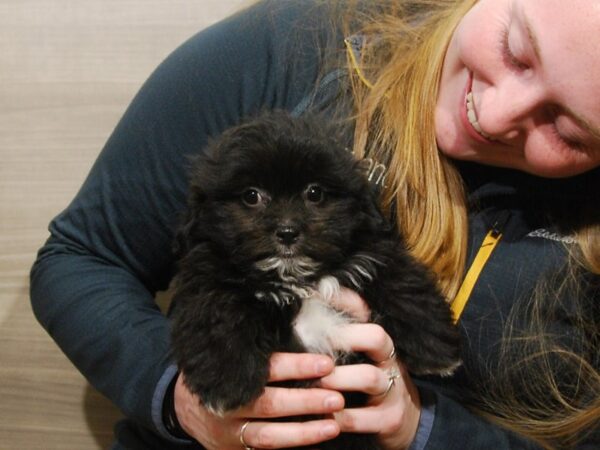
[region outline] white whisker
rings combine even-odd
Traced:
[[[365,284],[373,281],[377,275],[377,266],[386,266],[383,262],[373,256],[366,254],[360,253],[353,256],[349,262],[348,265],[342,273],[358,290],[362,290]]]
[[[265,272],[276,271],[282,281],[291,283],[314,275],[321,265],[312,259],[312,258],[301,256],[291,258],[269,257],[255,263],[255,267],[259,270]]]
[[[359,291],[362,290],[362,287],[361,282],[360,284],[358,280],[354,275],[354,274],[348,271],[345,271],[344,274],[350,281]]]
[[[353,265],[352,268],[355,271],[359,273],[357,274],[363,275],[361,276],[369,281],[372,281],[374,277],[373,274],[369,273],[366,269],[358,265]]]

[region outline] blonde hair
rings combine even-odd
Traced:
[[[446,47],[457,23],[475,0],[459,3],[453,1],[439,0],[420,3],[428,6],[428,15],[411,10],[404,1],[391,3],[382,17],[370,22],[365,31],[368,36],[375,36],[373,44],[364,47],[361,71],[374,82],[368,87],[356,77],[353,85],[356,101],[355,153],[361,156],[367,154],[389,166],[382,200],[384,208],[389,210],[395,204],[403,206],[395,212],[398,227],[413,254],[436,273],[441,287],[449,300],[458,290],[460,280],[455,274],[464,272],[467,222],[462,180],[452,164],[437,149],[434,128],[434,110]],[[411,21],[419,21],[419,27],[412,26]]]
[[[488,383],[479,387],[478,412],[496,422],[536,441],[545,448],[573,448],[590,434],[597,431],[600,421],[600,374],[598,370],[600,338],[600,318],[598,314],[598,305],[593,305],[600,287],[586,280],[586,273],[598,275],[598,267],[592,272],[587,271],[586,267],[572,262],[583,258],[584,250],[579,246],[574,250],[569,263],[552,278],[538,284],[532,299],[525,299],[514,306],[506,323],[499,362],[488,370]],[[562,334],[551,321],[567,321],[569,330]]]
[[[353,78],[356,124],[354,150],[360,156],[368,155],[389,166],[382,205],[395,216],[399,228],[413,254],[437,274],[443,291],[450,301],[458,290],[466,259],[468,229],[465,196],[460,176],[452,164],[437,150],[434,127],[434,113],[442,67],[447,46],[458,23],[477,0],[398,0],[376,2],[376,15],[358,9],[348,23],[361,23],[360,32],[367,38],[358,67],[356,61],[350,61],[349,68]],[[586,317],[584,305],[589,293],[580,288],[583,270],[600,275],[600,225],[596,224],[581,226],[575,230],[577,246],[561,279],[541,282],[532,298],[513,308],[513,316],[506,325],[501,360],[490,375],[491,384],[482,388],[474,405],[478,412],[496,422],[531,438],[547,448],[569,448],[600,423],[600,376],[597,365],[600,320],[596,313]],[[571,324],[581,337],[574,347],[563,345],[548,329],[552,311],[559,307],[565,293],[581,304],[571,305],[576,312]],[[565,386],[562,379],[566,376],[576,384]],[[527,317],[527,324],[523,330],[523,317]],[[540,392],[550,393],[542,398]]]

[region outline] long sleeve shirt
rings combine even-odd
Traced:
[[[31,273],[31,298],[36,317],[85,377],[120,408],[125,415],[164,441],[162,448],[187,446],[167,433],[160,414],[165,392],[176,370],[170,350],[169,321],[154,302],[155,292],[167,289],[176,267],[171,249],[175,230],[186,205],[188,158],[227,128],[265,109],[283,109],[299,116],[310,109],[335,115],[347,108],[349,95],[348,71],[342,65],[326,64],[345,52],[342,29],[331,29],[328,6],[301,0],[264,1],[198,33],[173,52],[152,74],[127,109],[71,204],[50,223],[50,237],[40,251]],[[512,302],[530,291],[545,271],[557,270],[564,264],[569,244],[545,219],[538,197],[557,195],[568,202],[598,186],[598,170],[570,180],[542,180],[511,171],[468,164],[460,164],[469,195],[469,265],[485,235],[500,214],[509,213],[504,222],[504,237],[483,271],[459,324],[464,338],[464,366],[453,378],[416,380],[424,400],[424,411],[414,449],[534,449],[536,445],[479,417],[461,405],[459,392],[484,380],[486,359],[494,357]]]

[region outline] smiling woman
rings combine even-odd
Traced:
[[[557,1],[481,0],[460,21],[449,46],[441,79],[439,100],[436,110],[436,135],[439,148],[449,157],[517,169],[545,177],[566,177],[582,173],[600,165],[600,133],[600,108],[590,92],[600,92],[600,80],[596,75],[600,70],[600,57],[590,36],[594,34],[600,19],[600,6],[585,0],[578,0],[567,3]]]
[[[570,243],[571,264],[548,271],[537,280],[537,287],[527,294],[499,288],[510,279],[508,264],[518,267],[519,278],[530,272],[526,265],[540,263],[527,257],[529,250],[510,252],[507,260],[497,256],[507,250],[501,244],[492,257],[499,271],[488,277],[485,269],[470,299],[470,309],[483,313],[487,308],[472,305],[481,294],[496,299],[502,325],[494,345],[469,333],[469,347],[482,361],[465,365],[471,376],[468,389],[479,392],[470,403],[489,418],[529,436],[548,448],[570,448],[600,429],[600,404],[598,279],[600,272],[600,218],[591,193],[596,191],[600,151],[597,129],[600,125],[600,107],[591,92],[600,92],[598,73],[600,54],[590,37],[599,33],[600,9],[596,1],[582,0],[567,3],[541,0],[428,1],[431,14],[417,21],[405,11],[419,11],[419,2],[403,2],[384,20],[377,16],[367,27],[368,33],[378,36],[362,49],[362,64],[355,69],[368,77],[369,86],[357,78],[355,85],[359,113],[357,147],[360,152],[377,154],[391,166],[386,179],[393,181],[384,194],[389,205],[411,205],[397,212],[399,228],[414,242],[413,251],[437,271],[451,299],[459,286],[453,284],[453,271],[462,272],[463,233],[466,226],[456,205],[463,204],[461,188],[466,187],[470,234],[479,227],[477,215],[487,216],[486,226],[514,246],[525,229],[501,232],[514,226],[514,214],[548,215],[562,240]],[[438,153],[446,157],[498,167],[476,181],[464,176],[476,166],[433,158]],[[469,331],[471,325],[494,328],[493,321],[471,314],[468,308],[460,323]],[[575,333],[551,325],[559,316],[577,325]],[[521,174],[519,183],[506,168],[558,179],[551,181]],[[470,261],[481,241],[469,240]],[[439,54],[439,42],[449,42],[446,54]],[[482,355],[481,346],[500,357]],[[422,90],[405,80],[420,80]],[[424,237],[444,234],[448,237],[437,240]],[[516,279],[511,282],[516,291],[521,282]],[[489,176],[495,188],[483,181]],[[512,258],[525,258],[520,264]],[[456,179],[455,167],[462,175]]]
[[[190,38],[155,70],[125,112],[71,205],[50,223],[50,234],[32,270],[32,303],[37,317],[73,362],[95,386],[123,410],[127,418],[117,426],[115,449],[212,449],[313,447],[342,433],[372,434],[383,450],[478,449],[598,448],[600,440],[600,214],[597,197],[600,175],[597,130],[600,125],[600,90],[599,5],[597,0],[263,0]],[[296,116],[317,113],[339,125],[340,142],[387,172],[381,174],[381,203],[412,253],[436,275],[439,287],[450,303],[460,291],[464,306],[455,319],[462,338],[462,365],[451,377],[417,376],[393,348],[391,336],[373,323],[352,323],[350,349],[372,356],[373,363],[336,367],[326,354],[276,352],[268,361],[270,385],[252,403],[224,416],[214,415],[190,389],[173,356],[169,320],[157,307],[153,294],[168,287],[178,266],[171,250],[178,218],[186,208],[190,156],[204,150],[210,140],[263,111],[284,110]],[[332,302],[338,309],[356,311],[363,320],[376,321],[351,280]],[[269,191],[251,182],[235,194],[251,210],[268,205]],[[345,408],[341,392],[357,391],[369,398],[367,407]],[[321,385],[305,390],[286,389],[278,382],[319,378]],[[305,206],[320,203],[318,188],[301,193]],[[217,228],[202,220],[197,229],[223,235],[230,223]],[[224,343],[222,355],[234,366],[239,357]],[[289,270],[261,256],[265,270]],[[208,322],[206,331],[228,330],[222,321]],[[409,324],[417,330],[433,324],[426,317]],[[292,242],[297,231],[281,229],[281,240]],[[265,177],[289,182],[279,170]],[[223,173],[205,166],[205,177]],[[302,302],[293,292],[284,302]],[[308,179],[304,188],[323,184]],[[261,168],[257,148],[252,161]],[[298,421],[297,416],[311,416],[314,420]]]

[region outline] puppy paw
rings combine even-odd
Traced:
[[[437,375],[443,377],[447,377],[452,376],[455,372],[462,364],[462,360],[458,358],[455,359],[443,358],[436,362],[414,360],[411,358],[407,358],[407,366],[410,372],[416,375]]]
[[[209,363],[209,357],[205,360],[202,368],[198,367],[184,374],[187,383],[192,391],[199,396],[204,407],[214,414],[222,417],[228,412],[239,408],[251,402],[261,395],[267,382],[268,376],[268,360],[254,357],[248,354],[238,357],[234,354],[225,356],[220,355],[219,360],[212,359],[214,364]]]
[[[458,329],[452,323],[438,322],[429,324],[419,330],[415,330],[412,338],[400,340],[398,353],[407,366],[410,372],[417,375],[431,375],[450,376],[462,364],[459,343],[460,339]]]
[[[458,327],[453,324],[451,315],[448,307],[440,297],[439,301],[420,304],[427,307],[417,311],[406,308],[401,320],[393,320],[390,316],[382,317],[382,324],[394,342],[397,355],[406,365],[410,372],[417,375],[435,375],[450,376],[461,364],[460,341],[460,333]]]

